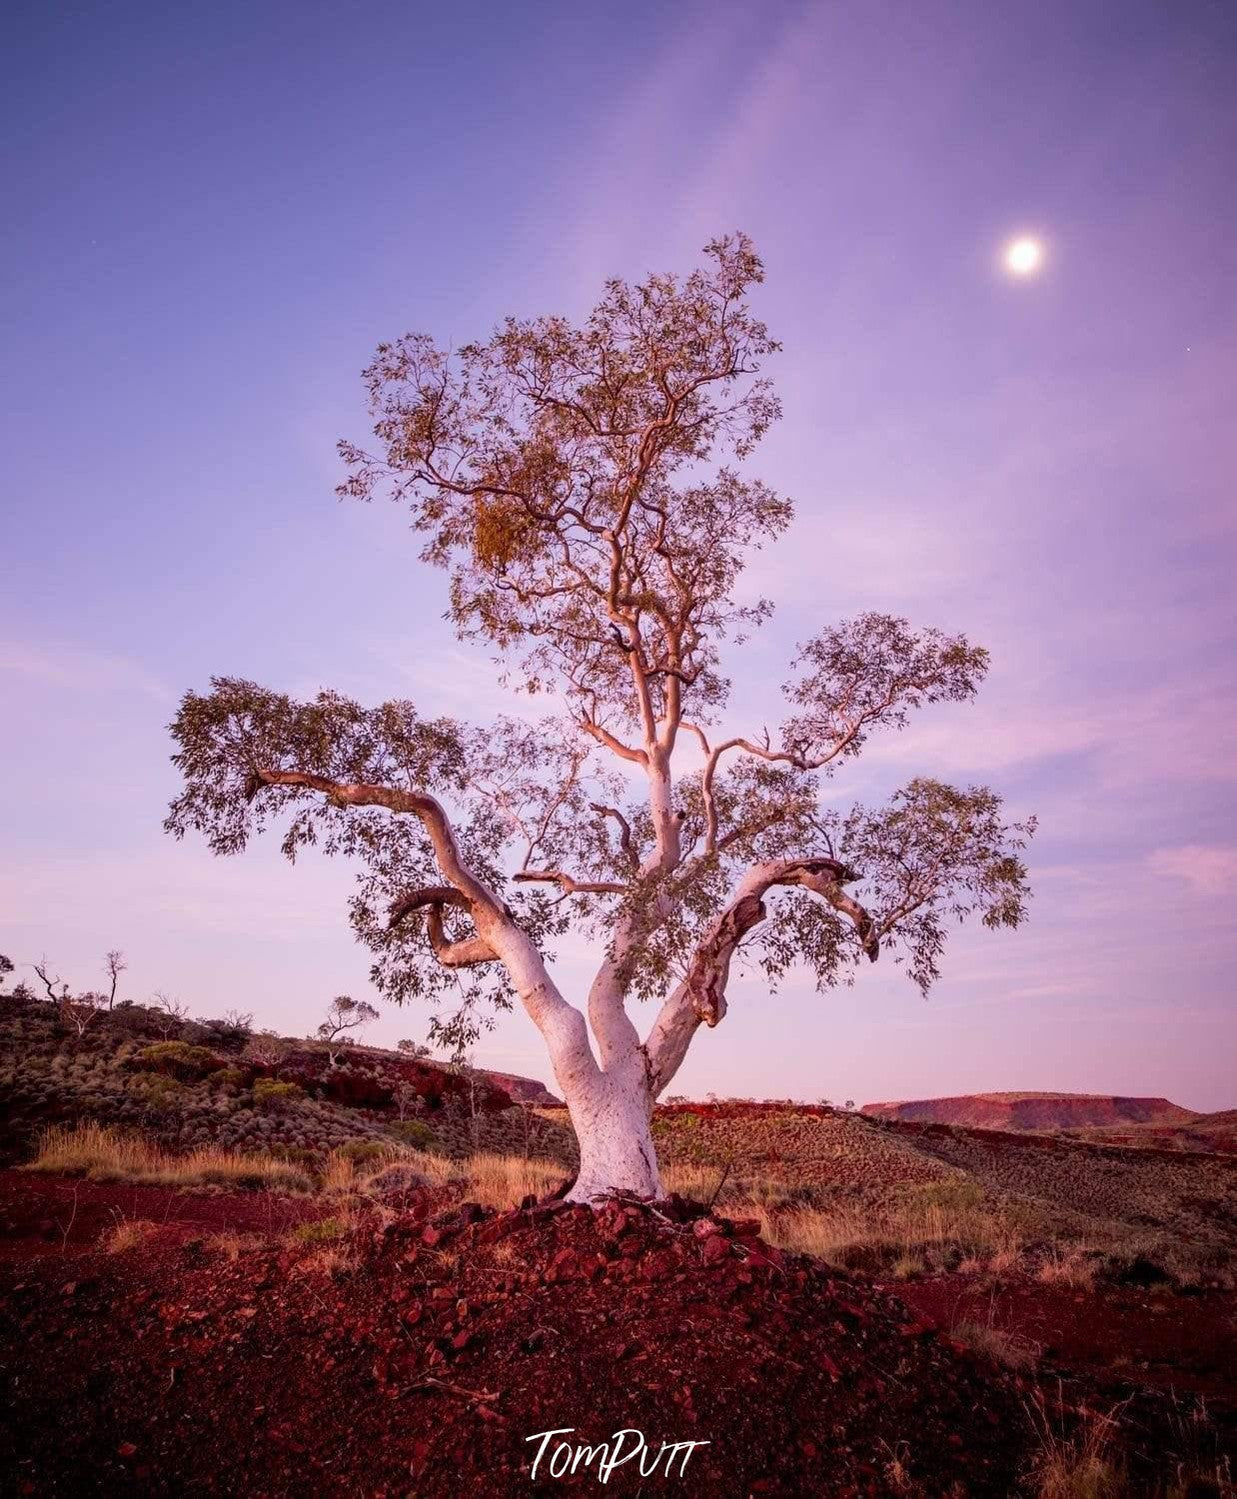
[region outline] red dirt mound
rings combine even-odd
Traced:
[[[0,1357],[11,1424],[0,1438],[0,1469],[17,1476],[17,1493],[216,1493],[264,1495],[506,1495],[588,1490],[599,1481],[597,1463],[562,1477],[546,1476],[560,1439],[554,1438],[532,1483],[533,1435],[564,1427],[566,1443],[603,1444],[623,1428],[644,1433],[651,1463],[663,1443],[698,1442],[682,1491],[722,1495],[1007,1495],[1015,1489],[1026,1433],[1020,1390],[914,1320],[899,1302],[864,1283],[764,1246],[752,1225],[715,1219],[682,1202],[653,1210],[616,1203],[599,1212],[553,1204],[496,1216],[468,1204],[434,1218],[427,1198],[385,1228],[375,1219],[326,1249],[352,1258],[346,1274],[329,1274],[318,1249],[277,1240],[230,1258],[202,1242],[152,1241],[127,1253],[62,1256],[57,1247],[21,1267],[0,1266]],[[640,1475],[638,1458],[613,1470],[608,1487],[620,1495],[668,1482]]]
[[[920,1100],[864,1104],[859,1112],[872,1117],[909,1122],[947,1124],[1001,1130],[1041,1130],[1129,1124],[1185,1124],[1198,1116],[1164,1099],[1056,1093],[995,1093]]]

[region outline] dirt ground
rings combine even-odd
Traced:
[[[550,1203],[498,1215],[415,1192],[391,1212],[340,1225],[327,1201],[254,1194],[186,1194],[0,1172],[1,1482],[5,1495],[180,1494],[435,1496],[592,1492],[598,1465],[531,1480],[534,1434],[572,1427],[561,1441],[599,1446],[622,1428],[644,1433],[651,1464],[663,1443],[700,1442],[680,1480],[639,1474],[639,1458],[613,1470],[606,1492],[694,1494],[998,1496],[1021,1494],[1036,1450],[1035,1415],[1061,1424],[1120,1396],[1120,1355],[1149,1386],[1204,1394],[1230,1423],[1235,1369],[1226,1354],[1233,1304],[1131,1287],[1101,1298],[1033,1285],[996,1290],[956,1277],[892,1288],[766,1247],[751,1223],[732,1223],[685,1202],[657,1211],[616,1204],[599,1213]],[[1043,1344],[1049,1380],[1003,1370],[961,1347],[950,1334],[962,1316],[1017,1327]],[[1159,1451],[1175,1439],[1168,1397],[1139,1406],[1142,1440]]]

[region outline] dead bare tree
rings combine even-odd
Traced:
[[[1006,823],[995,792],[916,777],[882,806],[839,810],[819,785],[859,754],[873,734],[899,730],[921,706],[971,699],[987,670],[987,652],[964,639],[873,612],[821,630],[799,646],[784,688],[789,712],[777,730],[728,720],[721,645],[766,620],[772,605],[736,588],[750,552],[782,534],[792,517],[791,503],[738,470],[780,411],[761,366],[778,347],[747,304],[764,268],[743,235],[710,244],[706,266],[683,279],[657,274],[634,286],[614,279],[582,325],[557,317],[507,321],[488,339],[448,353],[416,333],[380,347],[366,374],[376,445],[340,445],[350,473],[340,492],[363,501],[386,495],[409,509],[427,562],[450,569],[450,613],[459,637],[489,643],[515,686],[560,693],[565,712],[538,722],[502,718],[480,730],[391,701],[370,710],[329,691],[306,703],[233,677],[185,696],[172,728],[185,787],[169,809],[168,831],[202,833],[217,854],[237,853],[280,812],[288,857],[313,844],[363,864],[351,921],[375,955],[374,984],[388,999],[441,1001],[430,1039],[456,1049],[475,1042],[491,1006],[520,1002],[543,1037],[581,1145],[574,1199],[660,1192],[650,1115],[698,1031],[724,1019],[732,963],[741,955],[773,986],[796,962],[823,988],[849,981],[857,964],[889,954],[925,993],[936,976],[949,925],[973,916],[991,928],[1018,926],[1029,898],[1021,854],[1034,820]],[[601,961],[586,998],[573,1005],[553,979],[546,945],[573,926],[596,943]],[[643,1035],[631,1012],[639,999],[657,1004]]]
[[[166,1039],[182,1028],[190,1016],[189,1006],[162,991],[155,991],[152,997],[151,1009],[156,1012],[153,1022],[161,1035]]]
[[[123,953],[119,950],[109,950],[105,955],[105,970],[108,976],[110,984],[106,1007],[110,1011],[114,1006],[119,978],[121,973],[127,969],[128,965]]]
[[[49,1002],[59,1004],[69,997],[69,984],[57,975],[55,978],[51,977],[47,959],[45,955],[40,961],[30,964],[45,988]]]

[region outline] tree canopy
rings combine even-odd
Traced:
[[[489,645],[512,686],[553,701],[553,712],[475,725],[423,714],[408,700],[366,707],[327,690],[308,702],[229,676],[185,696],[172,727],[184,785],[166,820],[172,833],[201,832],[216,853],[232,854],[276,820],[290,860],[311,845],[356,861],[352,926],[374,955],[373,984],[387,999],[434,1001],[433,1039],[461,1049],[518,994],[548,1037],[565,1004],[543,966],[569,928],[595,938],[602,963],[587,1008],[601,1066],[635,1034],[624,1008],[630,998],[662,1001],[642,1050],[655,1092],[670,1080],[697,1025],[721,1019],[731,959],[739,950],[774,986],[794,963],[806,964],[821,988],[848,981],[858,964],[889,954],[925,993],[934,980],[949,927],[972,915],[991,927],[1016,927],[1027,914],[1027,873],[1021,855],[1034,821],[1007,820],[996,792],[916,776],[881,806],[839,809],[821,787],[875,735],[899,731],[919,708],[971,699],[987,671],[987,652],[960,636],[874,612],[824,627],[798,646],[785,681],[786,716],[776,731],[744,727],[723,666],[723,648],[764,623],[773,606],[735,587],[753,552],[782,534],[794,515],[790,501],[740,471],[780,409],[763,369],[778,347],[747,305],[764,267],[742,234],[708,245],[705,265],[685,278],[657,274],[634,286],[615,279],[582,325],[557,317],[505,321],[488,340],[448,352],[420,333],[381,346],[365,374],[376,439],[367,448],[343,442],[344,496],[400,503],[423,539],[422,560],[449,573],[450,617],[459,636]]]

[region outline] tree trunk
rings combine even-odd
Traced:
[[[580,1151],[580,1170],[567,1200],[585,1203],[618,1193],[656,1200],[663,1195],[651,1131],[652,1101],[642,1052],[620,1068],[593,1076],[567,1093],[566,1101]]]

